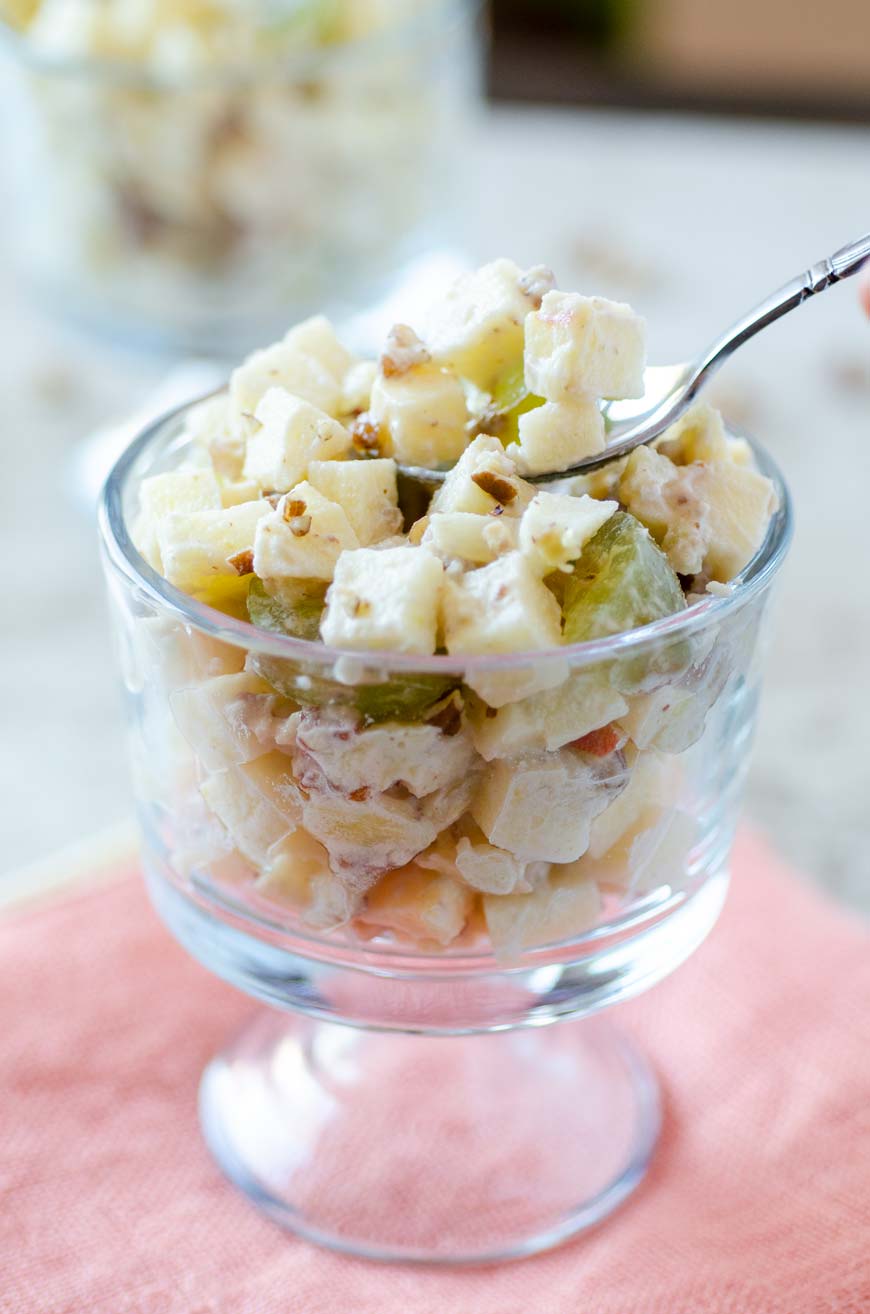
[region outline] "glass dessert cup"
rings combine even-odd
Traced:
[[[151,66],[93,55],[76,58],[39,53],[22,34],[0,23],[0,54],[7,56],[0,86],[0,116],[17,127],[9,139],[19,244],[33,282],[48,302],[90,328],[146,346],[236,357],[314,312],[328,311],[337,321],[371,305],[401,282],[423,252],[449,245],[450,187],[460,185],[454,146],[474,112],[479,80],[479,0],[432,0],[382,28],[346,41],[196,68]]]
[[[176,464],[184,444],[184,410],[152,426],[125,452],[108,481],[101,510],[103,545],[126,688],[145,874],[155,908],[179,941],[211,971],[269,1006],[207,1068],[201,1086],[201,1120],[207,1142],[226,1175],[276,1221],[316,1242],[374,1259],[455,1263],[509,1259],[543,1250],[599,1222],[637,1187],[653,1154],[659,1125],[657,1084],[643,1056],[596,1013],[656,984],[700,946],[720,912],[758,700],[761,633],[771,586],[787,550],[791,521],[787,492],[773,462],[754,444],[758,467],[775,482],[780,504],[761,549],[733,585],[643,629],[546,653],[458,658],[346,653],[256,629],[177,591],[139,558],[128,531],[142,478]],[[543,884],[554,899],[529,919],[532,894],[474,897],[439,945],[444,913],[390,901],[389,876],[353,906],[350,922],[311,913],[292,862],[275,881],[245,820],[282,803],[274,787],[275,756],[256,759],[257,802],[230,817],[206,782],[249,770],[251,762],[222,769],[220,745],[198,743],[180,709],[189,691],[244,666],[304,707],[365,709],[383,724],[385,707],[408,709],[409,691],[461,686],[469,708],[498,705],[480,724],[516,728],[514,709],[536,696],[541,717],[574,718],[584,699],[616,696],[632,738],[617,769],[632,771],[628,787],[596,820],[592,847],[570,879],[549,874]],[[580,808],[554,790],[552,843],[577,830]],[[422,813],[445,825],[468,800],[460,793],[426,796]],[[468,789],[482,788],[498,771],[497,759],[468,769]]]

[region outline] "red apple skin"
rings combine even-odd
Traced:
[[[572,742],[571,747],[596,757],[604,757],[608,756],[619,747],[622,737],[617,729],[612,725],[608,725],[597,730],[592,731]]]

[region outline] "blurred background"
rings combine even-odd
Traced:
[[[371,350],[400,305],[402,319],[460,268],[501,255],[554,267],[561,286],[628,300],[648,318],[652,362],[683,359],[776,285],[870,227],[870,9],[851,0],[800,8],[779,0],[700,5],[689,0],[498,0],[485,12],[472,3],[409,4],[394,22],[386,0],[254,5],[116,0],[0,0],[4,40],[0,71],[0,375],[6,472],[0,484],[0,537],[11,584],[0,650],[2,849],[0,891],[53,879],[82,855],[128,845],[130,808],[116,674],[103,601],[94,522],[95,493],[112,451],[143,417],[211,387],[245,347],[269,340],[312,309],[328,308],[357,347]],[[793,484],[799,532],[778,600],[748,812],[804,871],[850,904],[870,911],[867,652],[870,636],[865,490],[870,482],[870,332],[850,283],[802,309],[744,351],[718,379],[713,400],[770,446]]]
[[[870,45],[870,11],[858,0],[832,0],[824,5],[796,6],[788,0],[733,0],[728,4],[699,4],[689,0],[495,0],[496,39],[491,70],[492,93],[502,98],[570,104],[616,105],[866,122],[870,105],[866,64]]]

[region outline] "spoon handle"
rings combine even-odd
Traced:
[[[870,258],[870,233],[864,236],[838,250],[826,262],[822,262],[830,267],[830,276],[824,286],[854,274],[859,271]],[[813,287],[814,292],[822,289]]]
[[[781,287],[734,324],[703,353],[693,369],[692,395],[696,394],[700,388],[743,343],[812,296],[859,271],[870,259],[870,234],[866,234],[814,265]]]

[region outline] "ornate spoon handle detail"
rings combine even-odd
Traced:
[[[693,394],[736,350],[757,333],[813,296],[843,279],[857,273],[870,259],[870,234],[866,234],[814,265],[781,287],[735,323],[703,353],[693,373]]]

